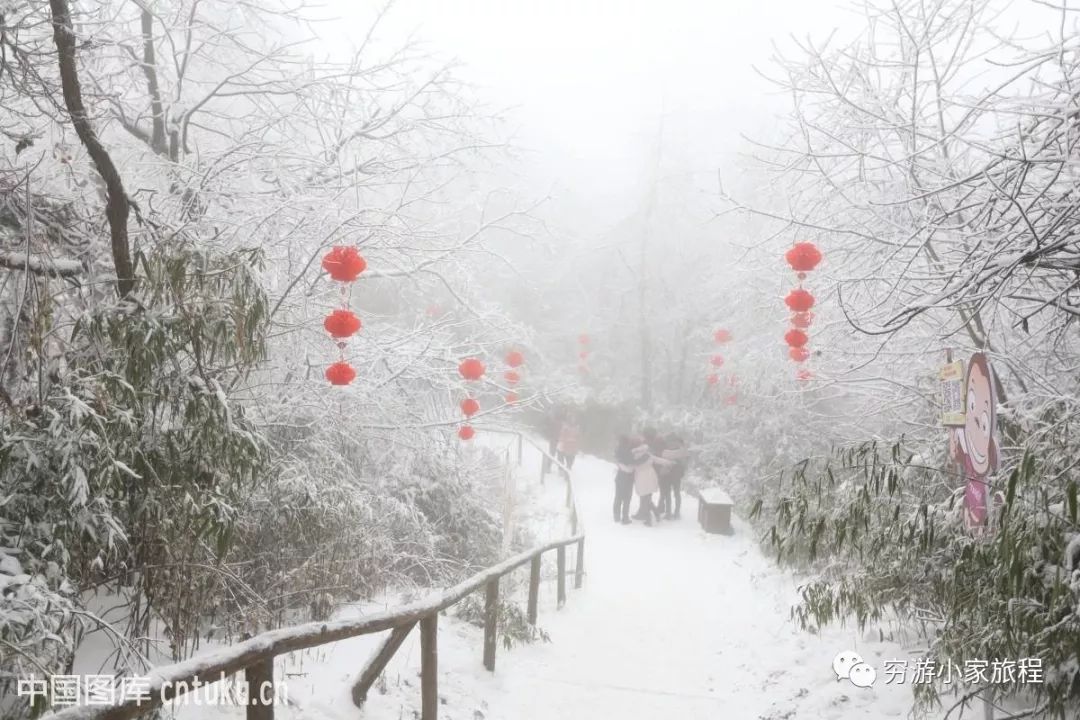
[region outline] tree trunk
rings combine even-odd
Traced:
[[[67,0],[50,0],[55,43],[58,53],[59,70],[65,104],[77,135],[85,147],[105,185],[107,193],[106,214],[110,227],[112,256],[117,279],[117,292],[121,298],[126,297],[134,287],[134,275],[128,233],[128,221],[130,205],[118,170],[93,129],[83,102],[78,74],[76,41]]]

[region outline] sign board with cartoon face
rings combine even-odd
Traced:
[[[972,355],[964,375],[964,423],[950,429],[950,454],[962,468],[966,480],[964,503],[969,527],[981,527],[987,525],[990,491],[989,478],[998,470],[999,458],[997,434],[996,398],[993,371],[985,354],[978,352]]]
[[[963,360],[949,363],[942,368],[939,375],[940,382],[942,409],[942,424],[946,426],[961,426],[965,424],[965,399],[964,366]]]

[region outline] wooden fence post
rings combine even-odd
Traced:
[[[248,703],[246,713],[247,720],[274,720],[274,701],[273,678],[274,671],[273,658],[271,657],[247,667],[244,672],[248,690]]]
[[[541,555],[538,554],[532,558],[531,564],[529,586],[527,615],[529,624],[536,626],[538,615],[538,599],[541,570]]]
[[[483,660],[485,668],[494,673],[497,644],[497,630],[499,607],[499,579],[495,578],[488,582],[486,589],[485,616]]]
[[[437,647],[438,611],[421,619],[420,623],[421,641],[421,685],[422,697],[421,720],[437,720],[438,712],[438,651]]]
[[[361,673],[359,678],[352,688],[352,698],[355,705],[360,709],[366,700],[368,691],[374,684],[416,623],[416,621],[394,628],[373,655]]]
[[[580,589],[583,583],[584,567],[584,538],[583,538],[577,542],[577,558],[575,574],[575,589]]]
[[[561,607],[565,604],[566,596],[565,580],[566,570],[566,557],[565,546],[559,546],[557,549],[557,570],[558,574],[557,587],[557,606]]]

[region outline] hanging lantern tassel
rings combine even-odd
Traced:
[[[795,312],[791,318],[791,323],[796,329],[807,330],[811,326],[814,315],[810,312]]]

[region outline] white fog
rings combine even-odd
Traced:
[[[1080,717],[1080,444],[1072,431],[1080,408],[1080,201],[1080,7],[1072,0],[548,0],[10,0],[0,3],[0,719],[407,720],[706,720],[1067,720]]]

